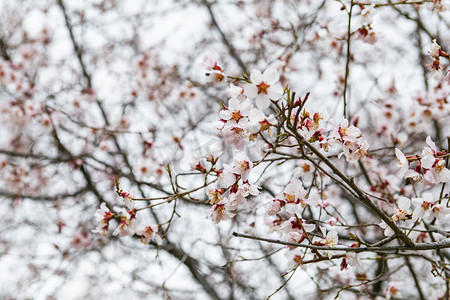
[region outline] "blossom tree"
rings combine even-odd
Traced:
[[[288,0],[242,1],[175,0],[135,1],[108,0],[88,1],[0,1],[0,93],[1,97],[0,188],[2,219],[0,235],[0,298],[75,299],[121,298],[182,299],[450,299],[449,161],[450,135],[449,19],[446,0],[412,1],[294,1]]]

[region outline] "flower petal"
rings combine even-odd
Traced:
[[[280,99],[283,94],[283,88],[279,85],[273,85],[275,86],[271,86],[268,90],[268,97],[273,100],[277,100]]]
[[[258,94],[258,88],[253,84],[246,84],[244,87],[244,93],[247,97],[255,99]]]
[[[436,145],[435,144],[432,140],[430,136],[427,136],[426,141],[426,142],[430,147],[432,150],[437,151]]]
[[[260,71],[256,70],[252,70],[251,74],[250,75],[250,79],[253,84],[259,84],[264,81],[264,78]]]
[[[260,109],[262,110],[270,106],[270,102],[271,103],[267,95],[261,94],[260,94],[256,97],[255,102],[256,106]]]
[[[434,156],[430,155],[427,155],[420,160],[421,164],[422,167],[426,169],[431,169],[436,160]]]
[[[269,84],[273,84],[279,80],[279,76],[278,71],[274,68],[267,68],[269,69],[265,70],[262,76],[263,76],[265,82]]]

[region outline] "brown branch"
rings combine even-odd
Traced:
[[[207,281],[206,276],[199,271],[198,261],[190,256],[180,248],[176,247],[173,243],[168,242],[168,243],[160,247],[175,257],[187,267],[193,276],[196,280],[203,288],[208,294],[211,298],[210,299],[218,300],[222,299],[218,294],[212,285]]]
[[[56,201],[60,199],[75,197],[84,193],[88,191],[87,187],[85,187],[75,192],[71,193],[58,194],[50,196],[44,195],[36,195],[17,193],[13,193],[8,191],[2,190],[0,190],[0,196],[1,196],[13,199],[19,198],[35,200],[40,201]]]
[[[417,13],[418,14],[417,18],[411,17],[408,13],[401,11],[398,7],[394,6],[392,6],[398,13],[407,19],[412,21],[416,22],[417,26],[427,35],[429,36],[431,40],[435,39],[438,45],[439,44],[440,45],[441,44],[439,36],[431,34],[427,28],[425,26],[420,18],[419,14]],[[391,3],[390,0],[389,3]]]
[[[376,205],[369,199],[365,192],[360,189],[354,182],[344,174],[327,158],[318,150],[296,131],[292,126],[288,124],[289,129],[297,140],[300,145],[305,145],[309,149],[325,163],[336,175],[340,178],[358,195],[357,199],[365,205],[382,219],[407,246],[413,246],[414,244],[409,237],[405,235],[395,223]]]
[[[415,250],[419,251],[430,250],[437,250],[446,248],[450,248],[450,238],[439,242],[415,244],[411,246],[387,246],[365,247],[336,247],[320,246],[305,244],[301,244],[272,239],[265,238],[234,232],[233,233],[234,236],[239,237],[261,241],[289,246],[319,250],[330,250],[337,251],[354,252],[358,253],[363,252],[400,251]]]
[[[404,258],[407,266],[412,276],[416,286],[418,292],[421,300],[425,300],[426,299],[420,286],[420,281],[419,281],[411,263],[408,257],[406,255]]]
[[[212,23],[219,33],[221,37],[222,41],[228,49],[228,50],[230,54],[242,70],[244,73],[248,74],[248,72],[245,65],[238,54],[237,53],[235,48],[226,36],[225,34],[219,25],[212,10],[211,4],[206,0],[202,0],[203,5],[204,4],[207,9],[211,19]]]
[[[364,6],[368,6],[373,4],[375,8],[380,7],[386,6],[405,5],[419,5],[432,2],[429,0],[427,1],[412,1],[406,2],[408,1],[402,2],[397,2],[391,3],[393,2],[385,3],[377,3],[379,4],[360,2],[354,2],[354,5]]]
[[[351,52],[350,48],[351,44],[351,24],[353,5],[353,0],[351,0],[350,7],[348,14],[347,38],[347,51],[346,56],[345,75],[344,84],[343,99],[344,105],[343,114],[346,119],[348,115],[347,110],[347,98],[348,80],[350,69],[349,67],[351,58]]]

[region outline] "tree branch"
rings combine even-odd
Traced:
[[[363,252],[402,251],[415,250],[421,251],[428,250],[435,250],[447,248],[450,248],[450,239],[446,239],[440,242],[416,244],[411,246],[386,246],[364,247],[336,247],[320,246],[305,244],[300,244],[296,243],[286,242],[279,240],[265,238],[234,232],[233,233],[234,236],[239,237],[261,241],[289,246],[312,249],[317,250],[330,250],[337,251],[354,252],[358,253]]]

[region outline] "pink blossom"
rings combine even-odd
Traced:
[[[333,138],[342,143],[343,149],[343,153],[340,154],[339,157],[343,154],[346,156],[346,160],[351,163],[355,163],[360,158],[366,156],[369,145],[366,141],[362,139],[362,134],[359,128],[352,125],[349,126],[349,123],[347,119],[343,118],[341,122],[340,126],[334,125],[332,121],[330,122],[334,128],[334,129],[329,138]]]
[[[305,182],[311,182],[312,179],[313,181],[314,176],[315,168],[312,163],[306,160],[297,160],[296,165],[298,166],[297,167],[294,171],[294,175],[301,178]]]
[[[228,89],[228,93],[231,98],[235,98],[237,99],[241,102],[243,102],[246,98],[244,94],[244,90],[242,87],[238,86],[235,85],[231,83]]]
[[[435,58],[439,58],[440,54],[441,48],[437,43],[435,39],[434,39],[429,51],[431,57]]]
[[[310,232],[315,229],[315,225],[306,223],[305,222],[302,218],[295,216],[293,216],[288,220],[282,223],[280,227],[280,231],[287,233],[294,231],[299,232],[303,232],[303,228],[306,232]]]
[[[326,236],[322,239],[319,241],[323,244],[330,247],[334,247],[337,245],[338,241],[338,235],[336,231],[329,231]]]
[[[438,153],[437,148],[435,144],[432,140],[430,136],[427,136],[426,143],[431,147],[425,147],[422,151],[422,157],[420,163],[422,167],[425,171],[423,176],[425,185],[433,185],[442,182],[446,182],[450,180],[450,171],[445,166],[445,160],[437,157]]]
[[[115,208],[115,210],[121,213],[121,220],[117,228],[114,230],[113,235],[115,236],[119,235],[120,236],[133,236],[135,233],[137,222],[135,216],[135,212],[134,210],[126,211],[125,209],[121,208]]]
[[[250,172],[253,167],[253,161],[249,160],[245,153],[246,152],[240,152],[234,156],[233,163],[231,171],[235,174],[241,176],[242,181],[247,181]]]
[[[294,231],[287,233],[287,242],[294,243],[301,243],[305,238],[305,234],[302,232]],[[292,249],[295,247],[289,246],[290,249]]]
[[[243,125],[233,125],[232,126],[228,126],[223,128],[223,131],[226,142],[230,144],[235,146],[235,148],[239,150],[243,150],[245,145],[249,142],[249,134]]]
[[[249,114],[249,118],[248,129],[251,133],[255,134],[261,131],[268,130],[269,130],[269,136],[271,135],[270,128],[270,126],[272,126],[276,124],[276,120],[273,114],[272,114],[268,117],[260,110],[256,109],[252,109]]]
[[[158,226],[157,225],[149,224],[147,221],[136,226],[136,234],[141,236],[141,242],[144,244],[149,244],[151,240],[155,240],[158,245],[162,245],[162,240],[160,236],[157,234],[158,230]]]
[[[336,217],[332,217],[328,220],[328,224],[331,226],[333,226],[337,223],[338,219]]]
[[[222,197],[223,192],[222,189],[210,188],[208,188],[207,191],[208,196],[209,200],[209,203],[213,204],[217,204],[223,200],[223,195]]]
[[[346,254],[346,258],[349,266],[355,267],[357,266],[359,267],[363,267],[363,265],[360,259],[360,255],[358,253],[354,252],[347,252]]]
[[[410,213],[408,210],[410,206],[411,202],[410,199],[409,199],[405,197],[400,197],[398,201],[397,200],[398,206],[398,207],[394,209],[394,213],[392,217],[391,218],[394,222],[398,221],[402,221],[407,220]]]
[[[369,6],[365,6],[363,10],[362,8],[361,14],[362,18],[361,22],[363,25],[367,25],[372,23],[373,22],[373,18],[375,14],[375,6],[376,5],[372,4]]]
[[[304,256],[303,250],[296,247],[291,250],[286,252],[285,257],[286,255],[287,265],[288,269],[293,269],[299,266],[299,264],[302,268],[303,270],[304,266],[301,265],[303,260]]]
[[[238,208],[240,206],[242,206],[246,204],[246,199],[240,192],[231,193],[231,191],[228,197],[229,198],[225,198],[222,203],[224,203],[226,204],[226,208],[230,210],[234,210]]]
[[[215,55],[205,55],[201,64],[202,67],[206,69],[206,76],[208,76],[208,81],[214,83],[223,81],[225,79],[225,75],[224,71],[217,63],[216,59],[213,56]]]
[[[400,168],[398,175],[403,178],[405,175],[405,174],[409,168],[409,164],[408,160],[404,154],[397,148],[395,148],[396,158],[397,156],[398,161],[398,165]]]
[[[426,184],[432,185],[443,182],[447,182],[450,181],[450,170],[445,167],[445,160],[441,159],[437,159],[432,168],[427,171],[424,175],[424,180]]]
[[[390,282],[384,292],[386,297],[386,299],[390,299],[394,298],[396,299],[401,297],[402,295],[403,294],[399,291],[399,287],[404,285],[404,283],[398,282]]]
[[[237,124],[241,121],[247,122],[249,120],[246,117],[248,116],[252,106],[249,102],[239,102],[239,100],[235,98],[231,98],[228,103],[228,108],[221,111],[220,112],[220,117],[224,120],[228,122],[229,121],[235,122]]]
[[[96,229],[92,230],[93,233],[98,233],[103,236],[107,237],[109,233],[108,230],[109,226],[109,222],[115,215],[107,208],[105,203],[104,202],[100,205],[100,209],[96,210],[95,214],[94,216],[97,222],[99,222],[99,223]]]
[[[283,205],[284,207],[285,203],[285,202],[281,200],[277,199],[273,199],[273,200],[268,203],[267,202],[266,208],[265,206],[268,215],[271,216],[276,214],[280,212]]]
[[[277,82],[279,79],[279,75],[276,69],[272,68],[269,68],[261,74],[261,72],[257,70],[253,70],[250,75],[251,83],[244,85],[244,92],[246,96],[255,100],[255,105],[260,109],[264,109],[270,106],[270,100],[276,100],[280,99],[283,94],[283,88]]]
[[[388,236],[392,236],[394,233],[394,232],[383,220],[382,222],[378,224],[383,230],[384,228],[384,235],[388,237]]]
[[[241,184],[239,184],[239,191],[244,197],[248,197],[250,195],[255,196],[259,195],[260,191],[259,190],[260,187],[256,186],[258,185],[251,184],[247,181],[246,181]]]
[[[211,207],[209,215],[206,217],[210,218],[217,224],[222,221],[225,221],[233,217],[235,214],[229,212],[225,206],[226,201],[225,200]]]
[[[446,221],[446,219],[450,211],[448,208],[441,204],[433,202],[433,194],[430,192],[424,192],[421,198],[412,198],[412,202],[415,207],[413,214],[413,218],[424,218],[430,221],[434,219],[434,218],[438,219],[441,223]]]

